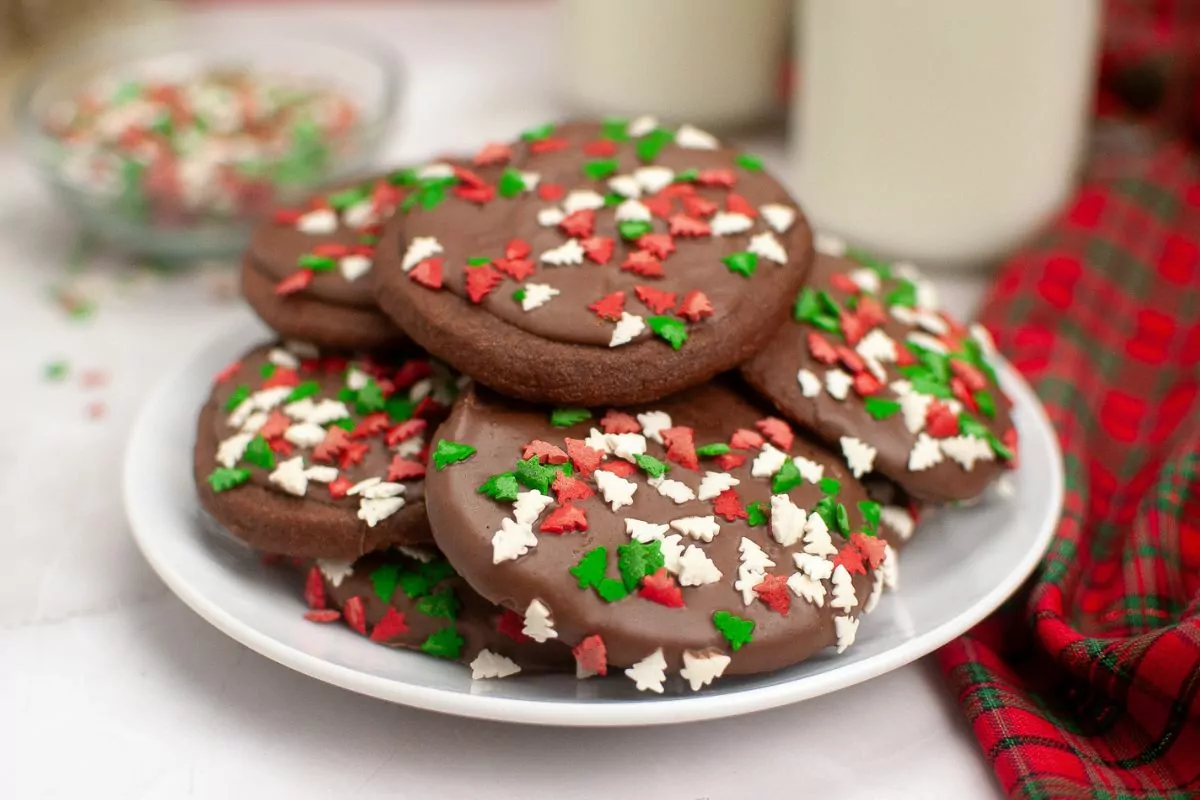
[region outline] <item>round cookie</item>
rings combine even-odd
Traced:
[[[258,346],[218,375],[210,397],[200,412],[194,454],[194,473],[202,506],[223,526],[255,549],[300,557],[356,558],[364,553],[394,545],[428,541],[430,536],[423,495],[428,436],[448,411],[457,389],[454,373],[413,348],[388,362],[321,354],[309,345],[289,343]]]
[[[754,157],[726,147],[690,125],[667,131],[649,119],[541,126],[510,145],[488,145],[472,160],[427,167],[402,226],[389,226],[380,243],[376,287],[380,306],[425,348],[473,378],[509,396],[535,401],[585,405],[647,402],[700,383],[754,355],[786,319],[791,298],[804,282],[812,256],[810,228],[792,199]]]
[[[779,330],[765,349],[741,367],[742,376],[789,417],[843,453],[859,478],[878,471],[918,501],[947,502],[975,498],[1013,462],[1018,442],[1007,399],[997,384],[991,339],[980,325],[966,328],[938,309],[935,288],[907,263],[893,266],[845,248],[841,241],[823,237],[811,282],[797,297],[792,321]]]
[[[376,247],[385,222],[389,220],[407,192],[402,184],[414,180],[414,171],[406,170],[351,182],[310,198],[303,207],[279,209],[256,226],[243,261],[241,280],[244,297],[256,313],[281,336],[298,338],[326,348],[364,350],[378,350],[404,344],[408,337],[378,308],[370,285]]]
[[[723,674],[764,672],[799,662],[830,645],[842,651],[853,642],[862,610],[872,608],[895,561],[888,544],[866,531],[878,524],[878,508],[835,456],[796,436],[784,421],[769,417],[737,387],[716,381],[643,407],[594,415],[575,409],[548,410],[507,399],[479,386],[465,393],[437,434],[429,479],[429,517],[438,545],[463,576],[485,598],[523,614],[525,633],[535,638],[555,638],[573,647],[581,675],[623,668],[641,690],[662,691],[667,674],[679,674],[696,690]]]
[[[503,678],[524,671],[562,671],[574,668],[570,650],[555,642],[540,644],[521,633],[522,621],[519,615],[488,603],[459,578],[447,560],[433,548],[406,547],[367,555],[355,561],[322,559],[305,565],[305,599],[311,609],[305,617],[318,622],[344,621],[349,627],[381,645],[421,651],[433,656],[470,664],[474,679]]]

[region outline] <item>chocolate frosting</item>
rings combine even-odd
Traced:
[[[402,444],[389,447],[384,437],[403,420],[389,417],[375,434],[353,438],[355,445],[365,446],[357,463],[342,462],[340,453],[327,460],[315,459],[315,448],[290,443],[281,429],[266,440],[274,452],[275,467],[289,458],[302,457],[304,466],[335,466],[343,489],[372,477],[386,480],[394,460],[403,459],[419,467],[423,462],[428,435],[448,411],[448,403],[457,390],[454,374],[413,347],[392,354],[392,360],[382,362],[331,355],[316,359],[305,349],[274,343],[253,348],[214,385],[212,393],[200,414],[195,452],[195,473],[201,502],[220,522],[254,547],[270,552],[306,557],[353,557],[390,544],[419,542],[428,539],[423,475],[415,475],[396,480],[404,486],[402,509],[371,526],[357,517],[361,498],[351,495],[335,498],[330,484],[310,479],[303,498],[289,493],[270,480],[271,471],[241,457],[235,467],[249,471],[246,482],[218,493],[207,479],[218,468],[217,453],[221,443],[243,430],[229,410],[231,395],[239,391],[259,392],[268,381],[279,380],[280,366],[271,378],[264,378],[264,368],[272,364],[272,354],[301,355],[292,383],[315,382],[319,389],[307,398],[314,403],[337,399],[345,388],[349,366],[368,371],[385,383],[400,374],[405,363],[430,365],[430,375],[409,383],[392,395],[408,398],[414,408],[422,391],[431,390],[431,399],[419,410],[427,427]],[[357,427],[368,415],[352,401],[346,402],[349,424]],[[289,413],[287,400],[273,407],[288,424],[302,421]],[[328,437],[335,421],[322,423]]]
[[[389,608],[403,615],[405,631],[391,636],[376,634],[374,641],[387,646],[419,650],[429,637],[451,627],[463,641],[456,660],[469,664],[484,649],[513,660],[524,671],[560,671],[573,669],[573,660],[569,650],[557,642],[538,643],[525,637],[502,632],[500,620],[504,610],[487,602],[450,569],[425,572],[428,566],[446,567],[445,558],[432,547],[411,549],[432,560],[425,561],[394,551],[369,554],[353,563],[348,574],[341,576],[342,564],[326,565],[325,571],[315,561],[304,564],[304,573],[313,581],[313,569],[324,587],[327,607],[342,610],[349,599],[359,597],[363,602],[368,635],[372,635]],[[396,585],[386,600],[379,595],[376,586],[390,586],[390,581],[382,580],[377,584],[371,577],[381,570],[414,579],[416,584],[404,582]],[[450,620],[421,601],[446,592],[452,593],[455,618]],[[444,579],[426,583],[422,574],[448,574]],[[336,585],[329,577],[335,575],[340,579]]]
[[[970,471],[948,456],[923,471],[909,469],[909,457],[918,437],[908,429],[902,412],[878,420],[867,411],[864,398],[852,386],[843,401],[827,392],[823,377],[830,366],[815,359],[808,338],[816,332],[834,345],[846,344],[841,333],[822,332],[808,322],[791,321],[782,327],[763,351],[743,365],[741,371],[746,380],[775,404],[783,413],[835,448],[842,437],[855,437],[878,450],[873,469],[891,479],[914,499],[941,502],[975,498],[1005,469],[1006,461],[998,455],[994,460],[977,460]],[[863,273],[879,274],[853,260],[821,254],[817,258],[808,290],[823,290],[845,308],[852,295],[843,278]],[[904,280],[898,275],[880,278],[878,291],[857,293],[859,297],[873,295],[883,307],[885,320],[877,327],[900,346],[914,333],[940,338],[919,326],[898,319],[886,299]],[[1008,400],[992,377],[983,372],[987,391],[994,401],[994,417],[967,411],[968,415],[1001,440],[1013,427]],[[896,362],[879,362],[886,374],[885,384],[873,397],[898,403],[902,398],[892,387],[895,381],[906,380]],[[937,313],[950,330],[940,337],[955,350],[973,336],[944,312]],[[815,397],[805,397],[796,374],[802,369],[811,371],[823,384]],[[843,363],[837,368],[850,372]]]
[[[723,573],[717,582],[681,589],[685,608],[668,607],[633,593],[610,604],[591,589],[581,589],[569,570],[593,547],[607,547],[609,577],[617,577],[617,547],[632,541],[624,526],[627,518],[660,524],[684,517],[714,515],[713,502],[694,499],[678,505],[647,483],[647,475],[638,469],[626,479],[638,484],[631,504],[614,513],[600,494],[574,503],[586,512],[587,530],[562,534],[536,533],[537,545],[524,556],[494,564],[492,537],[514,508],[477,491],[491,475],[512,471],[528,442],[539,439],[564,448],[564,438],[585,439],[599,417],[566,427],[551,427],[546,408],[517,403],[477,386],[463,395],[435,438],[472,445],[478,451],[465,461],[430,472],[428,512],[437,543],[467,581],[487,599],[523,614],[534,599],[548,606],[559,640],[572,645],[595,633],[605,641],[608,664],[628,667],[662,647],[670,673],[681,669],[683,651],[726,653],[733,658],[724,674],[762,672],[798,662],[837,640],[828,595],[822,609],[790,593],[791,607],[786,617],[755,599],[748,607],[733,583],[738,579],[739,549],[743,536],[755,543],[777,564],[768,571],[786,578],[795,572],[792,555],[803,550],[802,540],[784,548],[772,538],[770,524],[750,526],[745,518],[730,522],[719,516],[720,531],[708,544],[683,536],[683,545],[696,544]],[[767,413],[742,390],[728,383],[714,382],[644,407],[625,410],[631,414],[655,410],[667,413],[673,425],[693,427],[696,445],[728,441],[737,429],[754,430]],[[808,457],[824,466],[824,475],[842,483],[836,498],[846,505],[852,531],[864,528],[858,504],[867,495],[838,458],[798,435],[787,455]],[[741,482],[734,487],[742,504],[761,502],[771,508],[771,479],[751,477],[751,466],[759,449],[733,450],[746,456],[744,464],[724,470]],[[697,472],[670,461],[663,446],[647,436],[647,453],[672,465],[666,476],[696,489],[706,471],[723,472],[714,459],[702,458]],[[734,652],[712,620],[716,611],[727,611],[754,622],[753,640]],[[807,480],[786,493],[799,507],[811,511],[824,492]],[[869,565],[853,579],[858,605],[850,614],[857,616],[873,585]],[[830,531],[834,546],[854,549],[841,534]],[[533,524],[534,531],[558,505],[552,505]],[[618,460],[611,454],[599,468]],[[586,482],[595,491],[594,477]]]
[[[692,326],[720,328],[729,317],[759,305],[765,315],[778,305],[778,291],[799,286],[811,255],[811,234],[795,202],[767,172],[746,170],[735,163],[736,151],[723,146],[708,150],[667,144],[652,163],[680,173],[686,170],[730,169],[737,178],[733,190],[756,210],[765,204],[783,204],[797,213],[786,233],[774,233],[790,259],[785,267],[760,257],[755,274],[749,277],[731,271],[720,259],[747,249],[751,236],[770,230],[760,215],[749,232],[726,236],[674,237],[676,251],[662,260],[663,277],[655,279],[620,269],[627,256],[639,248],[618,233],[614,205],[596,210],[594,236],[613,239],[615,251],[605,267],[586,259],[577,266],[550,266],[538,257],[571,239],[560,227],[539,225],[538,212],[551,207],[563,208],[563,200],[547,201],[534,190],[510,199],[498,196],[483,206],[448,192],[445,200],[431,210],[416,208],[405,216],[403,246],[417,237],[433,237],[443,246],[444,289],[465,299],[467,258],[501,259],[512,238],[528,243],[536,270],[526,282],[550,285],[560,293],[544,305],[526,313],[512,295],[521,283],[509,278],[467,313],[488,313],[510,325],[546,340],[608,348],[614,325],[588,310],[589,305],[616,291],[625,291],[625,309],[645,317],[656,313],[638,300],[635,287],[642,285],[677,295],[677,301],[693,290],[703,291],[711,302],[714,315]],[[611,194],[605,179],[592,180],[582,172],[585,162],[612,158],[618,164],[615,175],[628,175],[649,163],[638,159],[635,139],[617,143],[611,156],[590,156],[583,148],[602,140],[603,126],[593,122],[575,122],[556,126],[550,137],[565,143],[561,150],[535,153],[536,144],[519,140],[512,145],[512,158],[503,165],[477,166],[469,161],[451,163],[471,170],[494,187],[506,168],[538,174],[538,186],[559,186],[567,193],[579,189]],[[393,260],[404,253],[381,254],[380,281],[392,284],[390,289],[419,301],[419,294],[431,291],[411,281]],[[696,193],[724,211],[729,189],[700,186]],[[652,222],[655,233],[667,233],[667,221],[656,217]],[[653,337],[648,327],[634,341]],[[683,213],[677,201],[672,214]]]

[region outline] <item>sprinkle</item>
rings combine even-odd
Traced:
[[[308,479],[305,473],[303,459],[302,457],[295,457],[280,463],[268,477],[269,482],[279,487],[284,491],[293,495],[302,497],[306,494]]]
[[[752,237],[747,247],[748,251],[759,255],[780,265],[786,265],[788,258],[786,251],[771,232],[763,232]]]
[[[826,594],[826,590],[822,582],[801,572],[795,572],[787,579],[787,586],[796,596],[818,607],[823,607]]]
[[[326,235],[334,233],[338,227],[338,221],[336,213],[330,209],[325,208],[311,211],[301,216],[296,222],[295,227],[299,232],[311,235]]]
[[[671,417],[667,413],[660,411],[650,411],[637,414],[637,419],[645,436],[659,444],[664,444],[661,431],[672,427]]]
[[[776,474],[787,460],[787,455],[769,444],[765,444],[762,450],[752,463],[751,468],[751,476],[756,477],[770,477]]]
[[[681,214],[674,214],[668,221],[668,227],[670,235],[688,238],[705,237],[711,235],[710,225],[705,221]]]
[[[680,561],[684,548],[683,543],[683,538],[681,534],[675,533],[664,537],[659,541],[660,551],[664,560],[664,565],[667,570],[673,574],[678,574],[680,570]]]
[[[776,494],[771,497],[771,508],[770,525],[772,537],[782,546],[791,547],[803,538],[806,521],[806,513],[804,509],[800,508],[785,494]]]
[[[692,322],[698,322],[700,319],[714,315],[714,309],[707,295],[698,290],[692,290],[684,296],[676,313],[680,316]]]
[[[759,209],[764,219],[771,228],[781,234],[786,232],[793,225],[797,212],[791,207],[780,204],[765,204]]]
[[[596,675],[607,675],[607,658],[606,647],[601,636],[594,634],[583,639],[572,651],[577,664],[576,677],[582,679]]]
[[[672,308],[676,302],[676,294],[664,291],[643,285],[637,285],[634,290],[638,298],[646,307],[656,314],[662,314]]]
[[[920,433],[910,453],[907,466],[910,471],[922,471],[932,467],[944,460],[943,452],[938,441],[924,433]]]
[[[949,351],[945,344],[939,339],[919,331],[912,331],[906,337],[908,342],[935,353],[943,354],[947,354]]]
[[[409,243],[402,261],[401,268],[406,273],[422,261],[443,252],[443,247],[437,239],[432,237],[414,237]]]
[[[968,435],[960,435],[940,440],[940,448],[943,453],[961,465],[966,471],[971,471],[977,461],[994,461],[995,455],[987,440],[976,436]]]
[[[564,210],[568,215],[581,210],[595,210],[603,208],[606,204],[603,195],[591,190],[574,190],[567,195],[562,204]]]
[[[826,580],[831,577],[834,567],[833,562],[823,556],[814,555],[809,553],[793,553],[793,560],[797,569],[805,575],[815,580]]]
[[[554,503],[554,499],[541,493],[537,490],[531,490],[518,493],[517,498],[513,506],[513,517],[518,524],[530,526],[535,522],[545,508]]]
[[[741,592],[744,604],[748,606],[755,600],[754,588],[763,580],[767,569],[776,565],[755,542],[748,538],[742,537],[739,543],[739,559],[738,578],[734,585],[735,590]]]
[[[714,516],[693,516],[674,519],[669,524],[670,528],[699,541],[711,542],[716,535],[720,533],[720,526]]]
[[[514,560],[526,554],[532,548],[537,547],[537,539],[529,524],[520,524],[509,518],[504,518],[501,522],[500,530],[494,533],[492,538],[493,554],[493,564],[499,564],[507,560]]]
[[[439,471],[450,465],[462,462],[470,458],[476,451],[475,447],[462,443],[439,439],[432,457],[435,466]]]
[[[839,369],[831,369],[825,373],[825,380],[826,388],[829,394],[838,400],[845,400],[849,390],[853,383],[853,378],[845,372]]]
[[[616,511],[620,508],[632,504],[632,498],[637,489],[637,484],[626,480],[606,470],[597,470],[593,477],[605,502],[609,504],[612,511]]]
[[[623,433],[613,434],[606,434],[607,449],[611,454],[627,461],[634,462],[636,456],[646,452],[646,437],[637,433]]]
[[[518,673],[522,670],[517,664],[507,657],[497,654],[485,648],[481,650],[470,664],[473,680],[504,678]]]
[[[738,651],[743,646],[751,642],[755,623],[751,620],[744,619],[726,611],[715,611],[712,617],[713,624],[727,640],[734,651]]]
[[[631,221],[651,222],[652,218],[650,210],[647,206],[635,199],[628,199],[617,206],[614,216],[618,222]]]
[[[575,239],[570,239],[557,247],[542,253],[540,257],[541,261],[555,266],[574,265],[579,265],[583,263],[584,251],[579,241]]]
[[[881,508],[880,515],[880,523],[894,532],[903,541],[907,541],[913,534],[915,527],[915,520],[910,512],[902,506],[888,505]]]
[[[807,369],[801,368],[797,373],[797,379],[803,396],[807,398],[812,398],[816,397],[820,394],[822,387],[821,381],[814,373]]]
[[[756,421],[755,426],[767,440],[780,449],[786,451],[790,448],[794,440],[794,433],[785,421],[775,417],[767,417]]]
[[[522,631],[524,635],[537,642],[542,643],[558,636],[551,617],[550,609],[539,599],[534,599],[529,603],[524,616],[524,625]]]
[[[695,494],[692,489],[678,480],[663,478],[649,480],[650,485],[656,489],[659,494],[671,500],[678,505],[695,499]]]
[[[834,570],[832,576],[833,595],[830,604],[831,608],[846,611],[858,606],[858,601],[853,584],[852,576],[845,566],[839,564]]]
[[[538,224],[544,227],[556,227],[562,222],[566,215],[561,209],[552,206],[546,207],[540,210],[537,215]]]
[[[608,186],[614,192],[628,198],[638,198],[641,194],[641,187],[637,180],[631,175],[618,175],[608,179]]]
[[[717,212],[710,221],[711,232],[713,236],[726,236],[744,233],[753,227],[753,219],[743,214],[723,212]],[[751,252],[756,252],[751,247]]]
[[[668,525],[652,523],[626,517],[625,522],[626,533],[634,540],[643,543],[662,539],[668,531]]]
[[[678,573],[680,586],[698,586],[718,582],[723,575],[711,559],[696,545],[689,545],[678,560]]]
[[[369,527],[374,527],[379,522],[393,514],[405,505],[405,500],[401,497],[383,497],[379,498],[363,498],[360,502],[360,506],[356,516],[367,523]]]
[[[634,170],[634,176],[646,194],[655,194],[670,185],[675,177],[674,171],[664,166],[645,166]]]
[[[233,468],[242,457],[254,435],[247,433],[233,434],[218,445],[216,456],[217,462],[226,468]]]
[[[675,142],[680,148],[710,150],[718,148],[719,142],[713,135],[691,125],[685,124],[679,127],[675,135]]]
[[[854,643],[859,625],[859,619],[846,616],[839,616],[834,618],[835,628],[837,639],[836,653],[841,653]]]
[[[587,258],[593,262],[600,265],[606,265],[612,256],[615,246],[613,238],[594,236],[581,241],[581,245]]]
[[[622,262],[621,269],[645,277],[662,277],[664,273],[660,261],[647,251],[635,251],[627,255],[626,259]],[[622,225],[636,225],[645,223],[622,223]]]
[[[840,441],[843,454],[855,478],[859,478],[871,472],[877,452],[875,448],[856,438],[843,436]]]
[[[524,294],[521,300],[522,310],[529,312],[544,305],[551,299],[560,294],[559,290],[547,284],[539,284],[531,283],[524,286]]]
[[[644,318],[622,311],[620,319],[613,330],[609,343],[609,347],[616,347],[629,343],[642,333],[646,326]]]
[[[833,544],[826,522],[819,512],[815,511],[810,513],[805,526],[804,549],[805,554],[825,557],[837,554],[838,550]]]
[[[659,694],[663,694],[663,684],[666,678],[665,670],[667,665],[662,648],[658,648],[651,654],[624,670],[625,675],[635,682],[636,688],[640,691],[651,691]]]
[[[648,115],[644,115],[629,122],[626,130],[627,136],[637,138],[643,136],[658,127],[658,122],[655,117]]]

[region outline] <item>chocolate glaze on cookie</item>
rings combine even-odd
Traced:
[[[798,295],[792,321],[779,330],[766,348],[740,368],[744,378],[789,417],[810,430],[857,465],[862,477],[877,470],[917,500],[938,502],[974,499],[1014,461],[1017,439],[1007,400],[996,380],[991,339],[979,325],[966,328],[938,309],[934,287],[909,265],[890,265],[849,250],[840,241],[823,237],[822,254],[818,256],[811,283]]]
[[[465,393],[437,434],[430,475],[428,512],[437,543],[467,581],[487,599],[525,615],[525,629],[573,646],[582,671],[625,667],[641,689],[663,690],[659,672],[679,673],[697,689],[719,674],[763,672],[796,663],[831,644],[843,649],[852,643],[862,609],[872,607],[892,567],[890,547],[865,531],[878,512],[838,458],[798,436],[781,420],[770,417],[735,385],[711,383],[647,406],[585,415],[580,409],[549,410],[507,399],[480,387]]]
[[[324,559],[304,564],[305,598],[310,607],[309,619],[326,622],[340,619],[357,632],[382,645],[420,651],[432,656],[470,664],[476,679],[507,677],[522,671],[561,671],[575,668],[570,650],[557,642],[538,643],[521,633],[522,620],[512,612],[488,603],[459,578],[445,558],[432,547],[409,547],[369,554],[353,562]]]
[[[324,347],[372,350],[404,344],[407,338],[377,306],[371,285],[376,246],[385,223],[389,221],[405,193],[399,172],[349,182],[312,197],[303,207],[280,209],[256,226],[242,266],[242,285],[247,302],[270,326],[284,336],[295,336]]]
[[[790,299],[803,283],[811,260],[811,233],[795,202],[752,156],[736,152],[690,126],[666,131],[647,119],[630,122],[576,122],[532,130],[514,144],[486,147],[475,159],[426,167],[401,225],[388,227],[380,244],[376,286],[381,307],[423,346],[469,375],[503,393],[528,400],[581,404],[626,404],[651,400],[699,383],[753,355],[786,317]]]
[[[387,362],[318,353],[312,346],[290,343],[259,346],[220,374],[198,420],[194,467],[200,501],[217,521],[251,546],[267,552],[303,557],[352,558],[390,545],[422,542],[430,539],[423,495],[428,434],[446,414],[456,392],[455,375],[414,348]]]

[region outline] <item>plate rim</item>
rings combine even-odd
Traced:
[[[1062,454],[1058,438],[1042,404],[1024,378],[1001,356],[996,356],[1002,381],[1016,402],[1027,405],[1036,424],[1049,443],[1054,456],[1046,466],[1052,481],[1051,507],[1030,547],[1016,568],[975,603],[934,628],[869,658],[798,679],[722,694],[706,695],[701,693],[649,702],[635,700],[591,703],[505,698],[409,684],[368,674],[309,655],[252,628],[195,589],[183,575],[156,550],[141,501],[134,496],[140,485],[138,454],[147,447],[155,428],[149,424],[156,410],[169,402],[169,390],[193,371],[195,362],[210,352],[250,340],[254,335],[270,337],[271,332],[255,321],[254,325],[239,324],[191,351],[160,379],[139,407],[122,458],[122,500],[132,536],[143,557],[169,589],[196,614],[235,641],[280,664],[308,676],[354,692],[429,711],[494,721],[569,727],[614,727],[674,724],[735,716],[788,705],[852,686],[895,670],[931,653],[983,620],[1018,590],[1036,568],[1048,548],[1062,513],[1064,495]]]

